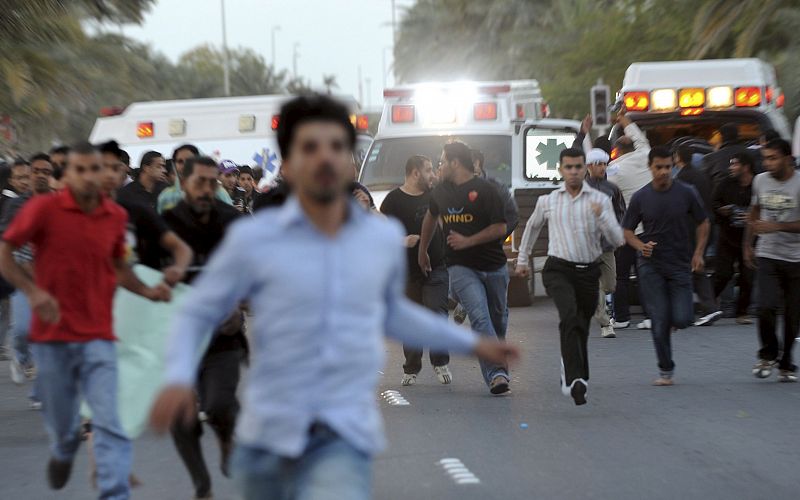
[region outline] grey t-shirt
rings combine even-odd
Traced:
[[[782,182],[772,177],[770,173],[766,172],[758,175],[754,178],[752,190],[752,205],[760,206],[760,219],[765,221],[778,222],[791,222],[800,221],[800,175],[796,172],[787,180]],[[760,235],[758,241],[755,256],[793,262],[800,262],[800,233],[776,232]]]

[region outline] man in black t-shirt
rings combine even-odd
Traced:
[[[215,198],[220,172],[216,162],[208,157],[195,157],[186,161],[182,172],[184,199],[173,208],[164,212],[163,217],[168,226],[190,246],[195,256],[184,281],[190,284],[207,263],[212,253],[222,240],[227,229],[240,214],[235,208]],[[229,455],[232,450],[234,425],[239,411],[239,404],[236,393],[240,377],[240,365],[245,359],[247,346],[244,334],[243,314],[237,309],[217,330],[200,364],[197,379],[197,389],[200,408],[207,416],[207,421],[217,435],[221,450],[221,471],[227,476]],[[211,482],[200,444],[202,424],[196,421],[188,425],[177,424],[172,430],[175,445],[191,476],[197,498],[211,497]]]
[[[427,276],[423,274],[418,264],[418,252],[422,223],[430,204],[430,193],[435,177],[431,160],[424,156],[412,156],[406,163],[405,183],[388,194],[382,204],[381,213],[399,219],[406,231],[405,245],[408,252],[408,279],[406,293],[411,300],[445,316],[448,314],[448,301],[449,279],[444,259],[444,241],[438,226],[434,231],[429,250],[431,269]],[[405,364],[401,385],[406,386],[413,385],[422,367],[422,351],[404,345]],[[430,360],[439,381],[443,384],[448,384],[453,380],[448,366],[450,354],[430,352]]]
[[[502,245],[507,229],[503,205],[494,186],[474,175],[471,151],[466,144],[457,141],[445,145],[440,162],[443,181],[433,190],[429,210],[423,222],[418,259],[421,270],[426,275],[433,270],[429,250],[437,222],[441,220],[446,243],[445,257],[450,278],[451,291],[466,310],[473,329],[485,335],[505,340],[508,315],[507,306],[507,291],[509,280],[505,254]],[[482,374],[492,394],[499,395],[509,391],[508,367],[480,361]]]

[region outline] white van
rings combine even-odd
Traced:
[[[645,132],[652,145],[670,145],[674,140],[688,136],[713,145],[719,141],[718,129],[722,124],[733,123],[738,125],[740,139],[745,142],[756,141],[766,130],[774,130],[786,139],[790,139],[790,130],[782,109],[784,98],[771,65],[758,59],[734,59],[633,63],[627,69],[618,98],[627,108],[629,117]],[[622,132],[616,127],[610,135],[613,140]]]
[[[371,190],[377,206],[381,204],[387,193],[404,182],[406,160],[413,155],[426,155],[436,162],[441,154],[444,144],[453,139],[461,140],[484,154],[487,174],[509,187],[519,209],[519,224],[512,236],[507,239],[505,248],[508,259],[514,259],[526,223],[534,208],[538,196],[548,193],[559,185],[558,158],[561,150],[571,146],[580,128],[579,121],[544,118],[548,112],[536,80],[499,82],[424,83],[389,89],[384,92],[385,102],[377,133],[362,167],[360,181]],[[528,295],[525,281],[514,278],[509,292],[510,304],[524,305],[530,299],[515,300],[513,295]],[[546,251],[546,231],[534,250],[534,257],[542,257]],[[515,293],[514,288],[525,289],[523,293]]]
[[[277,173],[280,161],[276,135],[280,107],[294,96],[287,95],[265,95],[256,96],[158,101],[133,103],[124,109],[106,109],[103,117],[98,118],[90,135],[90,142],[96,144],[114,139],[131,155],[131,165],[138,168],[140,158],[146,151],[153,150],[158,151],[168,157],[178,145],[186,143],[194,144],[205,154],[218,159],[230,159],[238,164],[263,167],[267,176],[271,172]],[[351,119],[359,132],[357,150],[357,158],[362,159],[372,140],[366,133],[369,126],[366,115],[359,115],[359,104],[350,96],[338,96],[351,110]]]

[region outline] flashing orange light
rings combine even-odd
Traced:
[[[392,123],[410,123],[414,122],[415,116],[415,107],[412,105],[393,105],[392,108]]]
[[[781,92],[777,97],[775,101],[775,104],[777,108],[781,108],[784,106],[785,102],[785,96],[783,92]]]
[[[761,90],[757,87],[741,87],[736,89],[734,97],[735,105],[738,107],[755,107],[761,105]]]
[[[524,119],[525,117],[525,113],[524,106],[521,104],[517,104],[516,107],[516,115],[517,119]]]
[[[705,89],[701,88],[686,88],[679,91],[679,106],[682,108],[695,108],[702,107],[705,103]]]
[[[624,92],[624,101],[626,109],[630,111],[647,111],[649,107],[649,92],[636,91],[634,92]]]
[[[478,121],[483,121],[496,120],[498,115],[497,108],[497,104],[493,102],[489,103],[476,103],[474,106],[474,119]]]
[[[358,115],[356,121],[356,129],[359,130],[368,130],[369,128],[369,119],[367,115]]]
[[[685,108],[680,111],[681,116],[696,116],[702,114],[704,110],[703,108]]]
[[[99,113],[101,117],[108,117],[121,115],[124,111],[126,107],[116,106],[108,106],[100,108]]]
[[[137,125],[137,138],[150,138],[154,136],[154,124],[151,120],[150,122],[139,122]]]
[[[278,115],[273,115],[271,119],[271,129],[273,130],[277,130],[279,123],[280,116]]]
[[[773,89],[771,86],[767,86],[765,90],[765,97],[766,103],[769,103],[773,101]]]
[[[613,160],[614,160],[618,158],[620,154],[619,153],[619,149],[616,147],[615,147],[611,150],[610,159]]]

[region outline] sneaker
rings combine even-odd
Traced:
[[[601,334],[602,338],[614,338],[616,337],[615,333],[614,328],[613,326],[607,326],[605,327],[601,327]]]
[[[510,391],[508,379],[503,376],[497,376],[491,381],[490,390],[491,394],[495,395],[499,395],[507,393]]]
[[[781,369],[779,373],[778,378],[778,382],[787,383],[794,383],[798,382],[798,378],[795,372],[789,370],[785,370]]]
[[[694,326],[711,326],[717,320],[723,316],[723,311],[715,311],[698,319],[694,324]]]
[[[447,364],[442,366],[438,366],[434,367],[434,371],[437,377],[441,384],[450,384],[452,381],[452,375]]]
[[[29,402],[29,409],[33,411],[41,411],[42,407],[42,405],[41,401],[31,399]]]
[[[625,329],[629,327],[630,325],[630,321],[626,321],[622,322],[612,321],[612,322],[611,326],[615,329]]]
[[[674,385],[674,381],[670,378],[662,377],[657,378],[652,384],[653,386],[660,387],[672,386]]]
[[[400,384],[403,386],[410,386],[415,384],[416,382],[416,374],[404,374]]]
[[[736,324],[741,325],[752,325],[754,321],[747,316],[738,316],[736,319]]]
[[[637,329],[642,330],[649,330],[652,328],[652,324],[650,319],[644,319],[643,321],[637,324]]]
[[[463,324],[467,317],[467,312],[459,302],[456,307],[453,314],[454,320],[457,324]]]
[[[586,398],[587,386],[581,380],[577,380],[573,385],[570,394],[574,401],[576,406],[583,405],[587,403]]]
[[[25,370],[21,363],[13,356],[9,365],[11,378],[13,382],[17,385],[23,385],[26,380]]]
[[[51,458],[48,464],[47,471],[48,481],[51,488],[55,490],[62,489],[68,481],[71,473],[72,463],[71,461],[63,462],[59,461],[54,458]]]
[[[752,367],[752,372],[755,377],[764,379],[770,377],[772,373],[773,369],[775,365],[775,361],[761,359]]]

